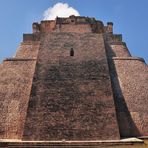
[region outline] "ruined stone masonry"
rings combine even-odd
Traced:
[[[33,23],[33,34],[23,34],[23,41],[17,50],[15,57],[6,59],[0,65],[0,139],[15,139],[33,141],[42,141],[75,140],[91,141],[92,140],[114,140],[126,137],[133,137],[148,136],[148,67],[142,58],[132,57],[126,45],[122,40],[122,35],[113,33],[113,23],[109,22],[106,27],[102,22],[92,18],[71,16],[68,18],[57,18],[53,21],[41,21],[41,23]]]

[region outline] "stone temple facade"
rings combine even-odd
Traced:
[[[53,21],[41,21],[41,23],[33,23],[33,34],[23,34],[23,41],[18,48],[15,57],[5,59],[0,66],[0,139],[13,139],[33,141],[44,141],[69,140],[73,141],[80,140],[117,140],[126,137],[133,137],[148,136],[148,67],[142,58],[132,57],[126,45],[122,40],[122,34],[113,34],[113,22],[108,22],[106,26],[102,22],[92,18],[71,16],[68,18],[57,18]]]

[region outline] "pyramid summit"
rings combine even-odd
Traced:
[[[0,67],[0,139],[14,139],[24,141],[62,141],[63,139],[69,141],[85,141],[108,140],[119,140],[122,138],[133,137],[148,136],[148,107],[148,67],[143,58],[132,57],[126,45],[122,40],[122,34],[113,34],[113,23],[109,22],[105,25],[100,21],[93,18],[72,15],[67,18],[61,18],[57,17],[56,20],[44,21],[33,23],[33,34],[23,34],[23,41],[18,48],[15,57],[5,59]]]

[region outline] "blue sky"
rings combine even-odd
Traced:
[[[108,21],[112,21],[114,24],[114,33],[118,33],[123,35],[123,39],[126,43],[133,57],[134,56],[143,57],[148,64],[148,0],[0,0],[0,62],[7,57],[12,57],[15,53],[17,48],[22,40],[23,33],[32,33],[32,23],[38,21],[38,22],[43,19],[43,13],[47,8],[51,7],[58,2],[62,2],[67,3],[72,7],[79,11],[81,16],[87,16],[94,17],[97,19],[102,20],[105,25]]]

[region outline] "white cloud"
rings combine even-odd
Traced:
[[[79,12],[73,8],[71,7],[66,3],[56,3],[53,7],[49,7],[44,13],[43,16],[44,18],[42,19],[47,20],[56,20],[54,19],[58,16],[59,17],[69,17],[71,15],[80,16]]]

